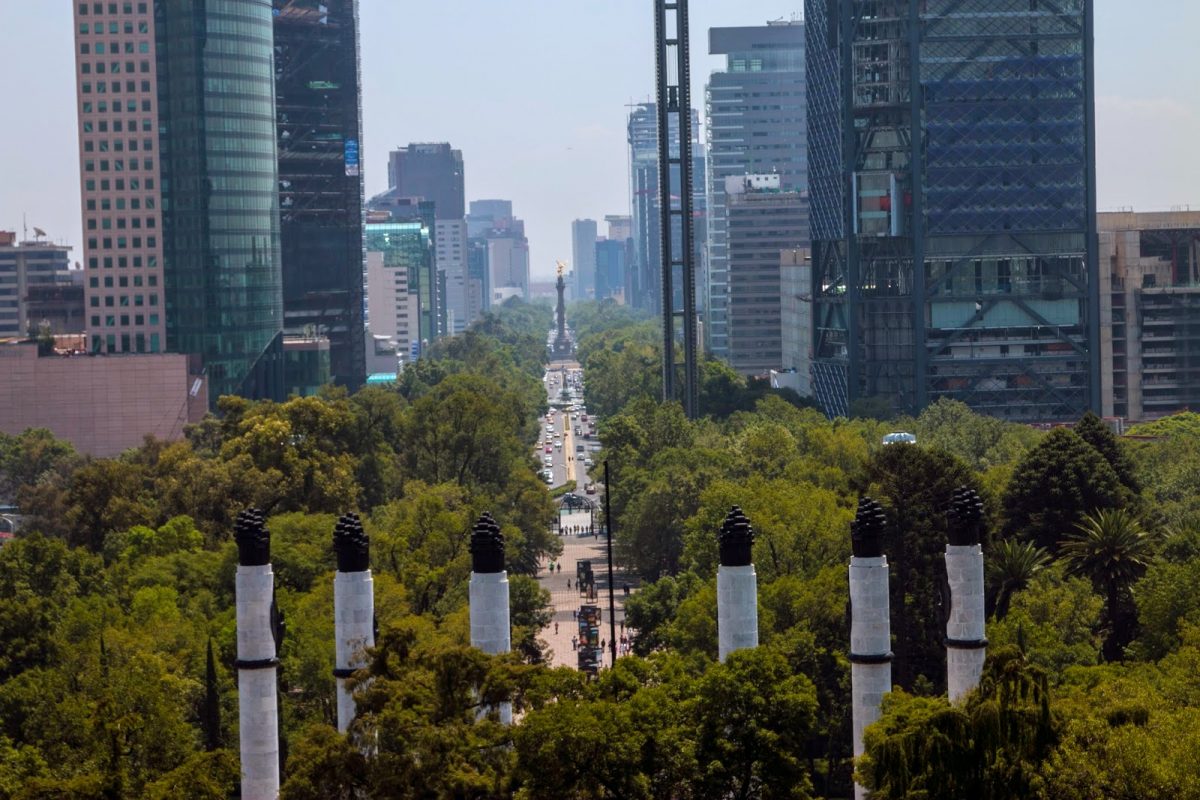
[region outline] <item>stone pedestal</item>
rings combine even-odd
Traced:
[[[348,674],[366,666],[366,650],[374,646],[374,617],[373,580],[370,570],[356,572],[337,572],[335,576],[334,599],[336,653],[337,709],[339,731],[345,734],[355,715],[355,704],[352,693],[347,687]]]
[[[280,786],[279,763],[279,728],[277,686],[277,653],[271,617],[273,593],[273,572],[270,564],[251,566],[239,566],[236,575],[236,605],[240,748],[243,800],[276,800]]]
[[[723,663],[731,652],[745,648],[758,647],[757,584],[755,570],[753,564],[741,566],[719,566],[717,577],[719,659]]]
[[[471,645],[491,655],[511,652],[509,584],[506,571],[482,573],[472,572],[469,588],[469,606],[471,637]],[[510,702],[503,702],[499,709],[500,721],[505,724],[512,724],[512,707]]]
[[[863,734],[865,728],[880,718],[882,697],[891,690],[891,650],[887,560],[885,556],[872,557],[852,557],[849,572],[851,608],[851,634],[853,753],[856,758],[864,753]],[[855,800],[863,800],[866,796],[864,788],[855,784]]]
[[[954,703],[978,686],[986,655],[985,622],[984,565],[980,544],[966,545],[947,545],[945,557],[946,568],[951,597],[950,611],[946,631],[948,692],[949,700]]]

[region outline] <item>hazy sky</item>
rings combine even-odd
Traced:
[[[507,197],[526,223],[534,277],[551,275],[555,258],[570,260],[570,220],[628,211],[624,105],[650,98],[653,92],[653,16],[651,0],[361,0],[364,127],[363,157],[368,195],[385,188],[387,151],[412,141],[449,141],[464,151],[468,199]],[[1103,210],[1129,206],[1144,211],[1188,204],[1200,210],[1200,73],[1193,60],[1200,5],[1196,0],[1096,0],[1099,206]],[[0,117],[0,229],[20,229],[22,214],[57,240],[80,244],[79,176],[71,5],[69,0],[0,0],[0,75],[4,75],[4,110]],[[707,27],[761,23],[800,11],[803,0],[691,0],[694,106],[703,107],[702,86],[715,61],[706,55]]]

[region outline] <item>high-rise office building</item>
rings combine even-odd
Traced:
[[[698,282],[706,293],[703,302],[706,342],[713,355],[729,356],[728,301],[729,281],[725,179],[745,175],[779,175],[781,192],[801,192],[807,188],[805,108],[804,22],[788,21],[757,26],[709,29],[709,54],[725,56],[724,69],[712,73],[706,88],[707,178],[707,229],[705,271]]]
[[[433,282],[433,227],[425,220],[414,218],[405,221],[367,222],[366,239],[368,266],[368,282],[367,287],[373,334],[395,337],[406,360],[415,360],[421,357],[436,338],[437,325],[436,286]]]
[[[1102,414],[1134,421],[1153,419],[1200,407],[1200,211],[1177,211],[1152,213],[1101,213],[1098,218],[1102,332],[1101,343]]]
[[[468,255],[465,219],[444,220],[438,219],[435,225],[435,253],[437,268],[445,287],[441,312],[444,319],[444,331],[447,336],[462,333],[476,317],[471,313],[468,289],[467,261]]]
[[[70,269],[70,247],[37,240],[17,242],[16,233],[0,230],[0,339],[20,338],[37,331],[43,321],[49,322],[51,334],[80,333],[84,328],[84,314],[85,302],[82,295],[81,271]],[[102,313],[97,305],[97,314]]]
[[[845,414],[859,398],[879,398],[912,413],[943,396],[961,400],[979,411],[1016,420],[1068,420],[1100,405],[1099,295],[1096,250],[1092,1],[1053,4],[1020,0],[887,0],[832,2],[806,1],[809,167],[813,243],[814,393],[829,414]]]
[[[746,375],[763,375],[782,366],[781,252],[806,247],[808,242],[809,208],[807,196],[803,192],[781,190],[781,176],[773,174],[728,177],[724,193],[727,254],[727,298],[728,360],[733,368]]]
[[[271,0],[231,0],[215,6],[192,0],[164,0],[160,2],[76,3],[75,10],[86,284],[89,350],[100,353],[182,353],[200,357],[214,403],[221,394],[277,398],[282,396],[282,307]]]
[[[626,301],[625,291],[626,273],[628,268],[629,240],[601,239],[594,243],[595,263],[594,286],[593,299],[598,300],[613,298],[622,303]]]
[[[573,295],[576,300],[585,300],[597,298],[596,287],[596,247],[598,232],[596,220],[578,219],[572,222],[572,261],[571,266],[574,276]]]
[[[200,354],[210,381],[210,398],[225,394],[283,399],[283,320],[276,113],[274,85],[273,12],[271,0],[227,0],[219,4],[193,0],[168,0],[155,3],[154,36],[157,60],[159,141],[161,148],[164,264],[167,348],[175,352]],[[138,39],[136,47],[149,52],[149,43]]]
[[[511,201],[498,199],[472,200],[466,217],[469,257],[468,269],[481,289],[484,309],[488,309],[509,297],[516,296],[529,299],[529,251],[523,220],[514,216]]]
[[[403,196],[418,197],[434,202],[438,219],[463,219],[465,212],[464,166],[462,152],[453,148],[447,143],[415,143],[389,153],[389,186]]]
[[[629,146],[630,180],[631,231],[633,242],[633,259],[627,282],[627,295],[634,306],[660,313],[662,308],[662,284],[661,215],[659,209],[657,103],[642,103],[634,107],[629,116],[627,128],[627,142]],[[696,244],[693,262],[699,276],[704,237],[704,222],[706,213],[704,148],[698,138],[700,128],[698,111],[692,109],[693,190],[694,236]],[[673,125],[670,132],[676,147],[678,144],[678,129]],[[682,286],[682,281],[676,281],[676,288]]]
[[[80,3],[72,3],[74,9],[84,241],[85,293],[89,311],[89,350],[99,353],[160,352],[167,346],[163,259],[164,230],[159,130],[160,114],[159,71],[156,67],[155,3]]]
[[[273,0],[276,103],[278,137],[284,324],[287,335],[312,334],[328,338],[330,371],[335,382],[354,389],[365,380],[364,319],[363,179],[360,161],[361,121],[357,0]]]

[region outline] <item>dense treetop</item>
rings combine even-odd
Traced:
[[[688,421],[677,403],[661,403],[657,323],[612,303],[575,305],[567,313],[577,332],[589,411],[600,414],[618,556],[643,582],[627,606],[636,652],[590,683],[574,670],[548,668],[537,632],[548,622],[547,595],[531,575],[560,545],[548,528],[554,509],[531,452],[545,401],[542,373],[550,309],[511,302],[407,369],[396,384],[267,404],[228,398],[179,443],[150,442],[115,459],[85,459],[44,430],[0,437],[0,498],[17,503],[28,521],[20,538],[0,550],[0,798],[227,798],[238,782],[232,519],[251,504],[267,512],[279,605],[287,622],[280,675],[286,757],[283,798],[760,798],[849,797],[851,783],[847,589],[848,529],[860,493],[878,498],[888,514],[896,685],[857,772],[880,798],[1198,798],[1200,675],[1200,425],[1193,414],[1139,426],[1132,437],[1116,437],[1095,417],[1048,433],[975,415],[959,403],[940,400],[917,417],[880,421],[869,416],[829,421],[792,393],[775,392],[710,360],[702,365],[702,419]],[[958,707],[944,701],[945,507],[955,487],[977,488],[985,502],[989,657],[982,686]],[[370,535],[380,636],[370,664],[357,685],[360,714],[348,738],[334,731],[332,532],[337,513],[358,510]],[[754,523],[761,646],[716,664],[716,530],[735,503]],[[485,509],[497,516],[508,544],[514,652],[499,658],[470,649],[467,604],[470,523]],[[511,699],[519,721],[507,728],[482,710]],[[884,433],[916,433],[918,445],[881,445]]]

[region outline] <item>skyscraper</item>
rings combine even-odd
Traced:
[[[746,375],[763,375],[782,366],[781,252],[806,247],[808,243],[809,207],[807,196],[802,192],[782,190],[780,175],[727,177],[725,193],[727,236],[727,306],[728,356],[731,367]]]
[[[201,354],[211,383],[210,398],[226,394],[281,399],[283,319],[280,251],[278,160],[273,64],[273,10],[270,0],[227,0],[219,4],[193,0],[166,0],[154,4],[158,86],[158,121],[162,159],[163,238],[167,347],[176,352]],[[137,41],[138,48],[148,53],[149,42]]]
[[[597,224],[595,220],[587,219],[577,219],[572,222],[572,261],[571,265],[574,275],[574,284],[573,295],[576,300],[586,300],[598,297],[596,290],[596,260]]]
[[[706,90],[708,155],[707,184],[707,246],[701,283],[706,294],[703,303],[707,344],[714,355],[728,356],[728,257],[725,179],[733,176],[778,174],[781,192],[797,192],[807,189],[805,115],[804,22],[790,21],[757,26],[709,29],[709,54],[725,56],[725,69],[711,74]]]
[[[164,228],[159,131],[160,111],[159,71],[156,67],[156,24],[153,2],[115,3],[74,3],[84,240],[85,296],[88,307],[88,348],[95,353],[160,352],[168,346],[163,261]]]
[[[397,190],[402,196],[419,197],[435,202],[438,219],[463,219],[465,211],[464,165],[461,151],[452,148],[449,143],[415,143],[389,153],[389,186]]]
[[[806,1],[814,324],[814,393],[829,414],[846,414],[857,399],[875,397],[912,413],[943,396],[964,401],[979,411],[1016,420],[1070,420],[1099,405],[1099,297],[1096,256],[1093,42],[1093,5],[1089,0],[1060,4],[1022,0],[903,0],[838,2]]]
[[[287,334],[315,333],[329,338],[330,368],[335,382],[354,389],[365,380],[364,317],[363,182],[360,163],[361,124],[357,0],[273,0],[277,125],[278,134],[284,323]]]

